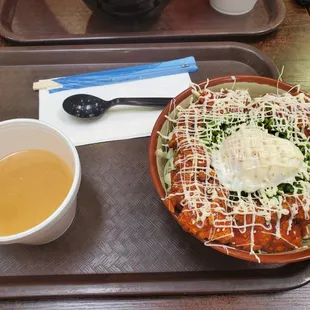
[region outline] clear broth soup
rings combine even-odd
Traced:
[[[6,236],[11,235],[25,231],[39,224],[49,217],[62,203],[70,190],[73,180],[73,176],[69,168],[65,162],[53,153],[42,150],[29,150],[14,153],[0,160],[0,236]]]

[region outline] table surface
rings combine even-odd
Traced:
[[[219,295],[188,297],[143,298],[102,299],[104,298],[86,299],[50,300],[38,301],[34,300],[16,301],[1,301],[0,306],[1,310],[10,309],[67,309],[71,308],[80,309],[127,309],[125,310],[135,309],[226,309],[310,309],[310,284],[300,288],[286,292],[265,294],[229,295]],[[287,16],[284,22],[278,31],[261,38],[244,41],[257,47],[272,58],[280,69],[284,67],[283,78],[286,82],[293,84],[300,84],[304,90],[310,91],[310,11],[296,5],[294,0],[285,0],[287,8]],[[0,39],[0,48],[9,44],[2,39]]]

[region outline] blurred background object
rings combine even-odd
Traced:
[[[240,15],[245,14],[251,11],[254,7],[257,1],[258,0],[210,0],[210,3],[213,8],[221,13],[231,15]]]
[[[310,7],[310,0],[296,0],[297,3],[302,6],[306,7]]]
[[[87,6],[95,12],[102,11],[118,17],[151,17],[158,16],[165,7],[171,0],[83,0]]]

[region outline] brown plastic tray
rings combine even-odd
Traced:
[[[247,36],[251,37],[268,33],[276,29],[284,19],[287,10],[282,0],[259,0],[256,6],[250,13],[240,16],[229,16],[218,13],[211,7],[208,0],[172,0],[159,18],[151,20],[139,22],[135,20],[124,22],[111,18],[102,14],[93,14],[81,0],[0,0],[0,34],[12,42],[26,44],[45,43],[77,43],[88,42],[117,43],[173,41],[196,41],[211,38]]]
[[[168,213],[155,191],[149,174],[147,150],[149,138],[142,138],[78,147],[83,175],[78,201],[77,216],[67,233],[55,242],[42,246],[13,245],[0,247],[0,298],[15,298],[75,296],[86,296],[163,295],[269,291],[283,290],[303,285],[310,280],[310,265],[306,262],[289,265],[261,265],[235,259],[208,248],[182,230]],[[1,87],[0,120],[23,117],[38,118],[38,94],[32,90],[32,83],[40,79],[149,62],[163,61],[188,56],[194,56],[201,71],[192,74],[192,81],[197,82],[220,75],[254,74],[277,78],[279,72],[272,61],[257,50],[244,44],[220,43],[193,44],[156,44],[115,47],[103,46],[57,47],[4,48],[0,50],[0,83]]]

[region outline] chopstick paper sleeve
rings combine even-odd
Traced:
[[[157,77],[177,74],[194,72],[199,71],[194,57],[188,57],[180,59],[164,62],[142,65],[124,68],[75,75],[47,80],[41,80],[33,84],[33,90],[48,89],[50,93],[54,93],[67,90],[113,84],[132,81],[152,78]]]

